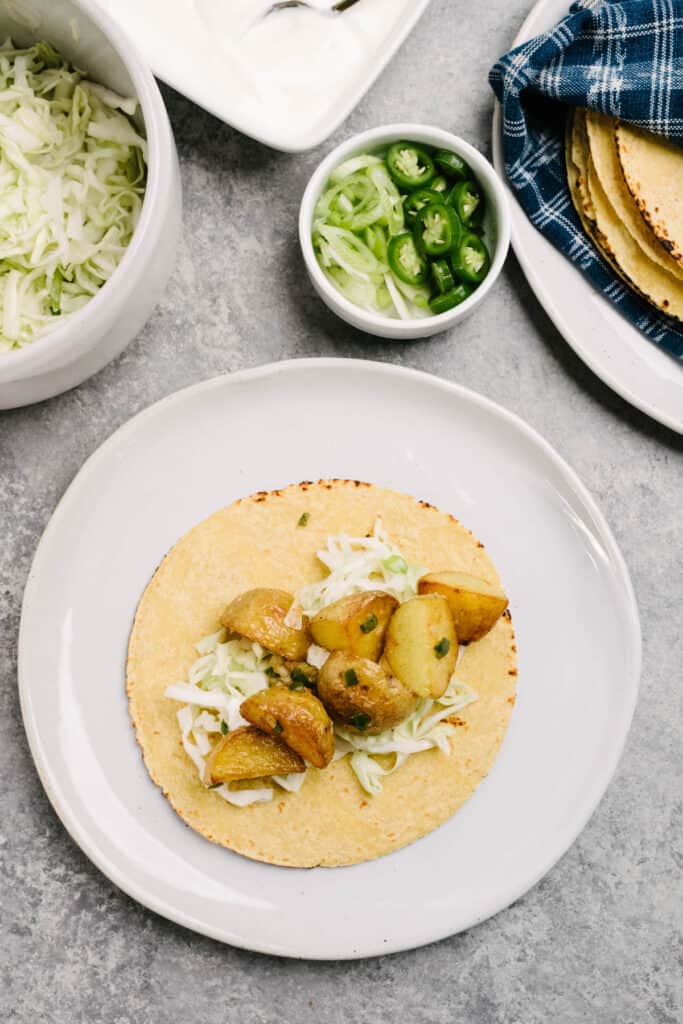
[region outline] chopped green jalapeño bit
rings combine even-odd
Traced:
[[[386,571],[393,573],[407,573],[408,569],[408,566],[404,558],[398,555],[393,555],[383,560],[381,564]]]
[[[347,669],[344,673],[344,681],[346,687],[350,687],[358,685],[359,680],[357,675],[354,669]]]
[[[418,252],[413,235],[407,232],[391,237],[387,252],[387,259],[391,272],[403,282],[412,286],[422,284],[427,280],[429,272],[428,264],[424,257]]]
[[[412,190],[428,184],[435,176],[435,169],[431,157],[420,147],[412,143],[399,141],[389,148],[386,158],[386,166],[396,185],[405,190]]]
[[[364,713],[356,713],[350,720],[351,724],[360,731],[363,731],[367,729],[371,722],[370,716]]]
[[[222,720],[220,724],[220,730],[223,735],[225,735],[228,733],[229,729],[228,723],[223,720]]]
[[[375,630],[378,625],[378,620],[376,615],[372,614],[360,625],[361,632],[364,634],[367,634]]]
[[[305,687],[314,685],[311,679],[301,668],[296,668],[291,671],[291,678],[293,682],[301,687]]]
[[[283,727],[281,722],[280,721],[276,719],[274,730],[275,735],[280,735],[283,731]]]
[[[306,527],[310,519],[310,515],[308,512],[304,512],[300,517],[297,523],[298,527]]]
[[[442,638],[434,647],[434,651],[437,658],[441,659],[447,655],[450,650],[451,646],[450,641],[446,638]]]

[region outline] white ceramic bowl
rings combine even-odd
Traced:
[[[12,37],[17,44],[27,45],[44,38],[74,64],[85,69],[92,78],[125,95],[136,96],[139,102],[139,123],[143,126],[149,145],[147,186],[140,220],[126,254],[110,279],[85,307],[51,333],[22,349],[0,355],[0,408],[13,408],[49,398],[81,383],[116,357],[141,329],[159,299],[173,266],[181,220],[181,192],[177,154],[165,107],[154,78],[132,44],[102,9],[84,0],[31,0],[30,5],[3,5],[0,9],[0,38]]]
[[[300,242],[309,276],[316,291],[330,309],[352,326],[372,334],[397,340],[405,340],[427,337],[447,329],[466,318],[485,297],[493,286],[503,266],[510,244],[510,213],[504,186],[490,163],[471,145],[452,133],[435,127],[417,124],[403,123],[377,127],[354,136],[334,149],[322,162],[312,176],[304,193],[300,209],[299,228]],[[471,296],[458,306],[440,315],[405,321],[369,312],[346,299],[326,277],[319,265],[313,248],[311,231],[315,207],[333,169],[349,157],[364,152],[370,152],[402,139],[453,150],[467,162],[484,192],[486,199],[486,211],[484,223],[484,237],[491,254],[491,267],[486,278]]]

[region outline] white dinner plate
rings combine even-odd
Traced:
[[[648,340],[597,291],[585,276],[532,225],[510,189],[512,220],[512,243],[515,253],[534,292],[558,330],[581,358],[608,386],[637,408],[679,433],[683,433],[683,365]],[[549,29],[568,13],[569,0],[540,0],[530,13],[513,44],[515,46]],[[505,177],[500,106],[496,104],[493,125],[493,144],[494,164],[501,177]]]
[[[151,407],[118,430],[84,465],[57,508],[36,552],[25,594],[19,642],[19,684],[25,725],[33,755],[48,796],[75,841],[113,882],[144,905],[190,928],[238,946],[287,956],[340,959],[386,953],[425,944],[480,922],[518,898],[554,864],[586,824],[616,768],[636,701],[640,662],[639,620],[628,573],[608,527],[587,491],[554,450],[518,418],[473,392],[416,371],[352,360],[312,359],[276,364],[219,378],[182,390]],[[123,663],[137,599],[165,553],[194,523],[240,496],[322,476],[363,479],[412,494],[456,515],[486,544],[509,593],[519,652],[519,693],[510,728],[492,772],[454,818],[423,839],[378,861],[340,869],[291,870],[250,861],[206,841],[182,823],[146,773],[128,716]]]
[[[318,145],[333,132],[357,104],[417,22],[430,0],[358,0],[357,5],[331,19],[310,10],[288,9],[255,23],[255,13],[267,9],[270,0],[100,0],[142,50],[158,77],[240,131],[278,149],[295,153]],[[323,6],[325,0],[311,0]]]

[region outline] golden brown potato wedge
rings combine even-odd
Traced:
[[[430,594],[412,598],[400,605],[392,617],[387,631],[384,655],[392,673],[414,693],[421,697],[439,698],[447,688],[457,660],[458,647],[453,619],[446,598],[439,594]]]
[[[255,779],[280,774],[301,773],[307,769],[301,757],[278,739],[251,726],[237,729],[221,738],[210,753],[206,763],[204,778],[205,784],[210,785],[248,779]]]
[[[262,588],[257,588],[239,595],[226,607],[220,622],[229,632],[237,634],[260,644],[268,650],[295,661],[304,660],[310,643],[310,638],[305,620],[302,629],[295,629],[285,624],[285,619],[294,599],[292,595],[282,590]]]
[[[259,692],[245,700],[240,707],[240,713],[245,719],[265,732],[280,739],[317,768],[324,768],[331,760],[335,751],[335,743],[332,723],[321,701],[308,690],[294,690],[281,686],[275,686]]]
[[[386,672],[374,661],[341,651],[332,653],[319,673],[318,694],[334,721],[360,733],[377,734],[398,725],[414,711],[418,698],[401,682]]]
[[[394,597],[382,591],[370,591],[343,598],[325,607],[311,620],[310,629],[314,642],[330,651],[342,650],[376,662],[380,657],[389,620],[399,603]]]
[[[418,586],[420,594],[438,593],[444,596],[448,602],[455,625],[456,634],[460,643],[469,643],[480,639],[487,634],[507,607],[509,601],[501,589],[467,573],[448,571],[427,574],[421,578]]]

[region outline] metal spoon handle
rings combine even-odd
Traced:
[[[277,2],[271,4],[263,13],[258,16],[252,24],[252,26],[262,19],[273,13],[290,8],[308,8],[320,14],[330,15],[344,12],[355,4],[360,0],[338,0],[330,6],[320,7],[316,4],[310,3],[306,0],[277,0]]]

